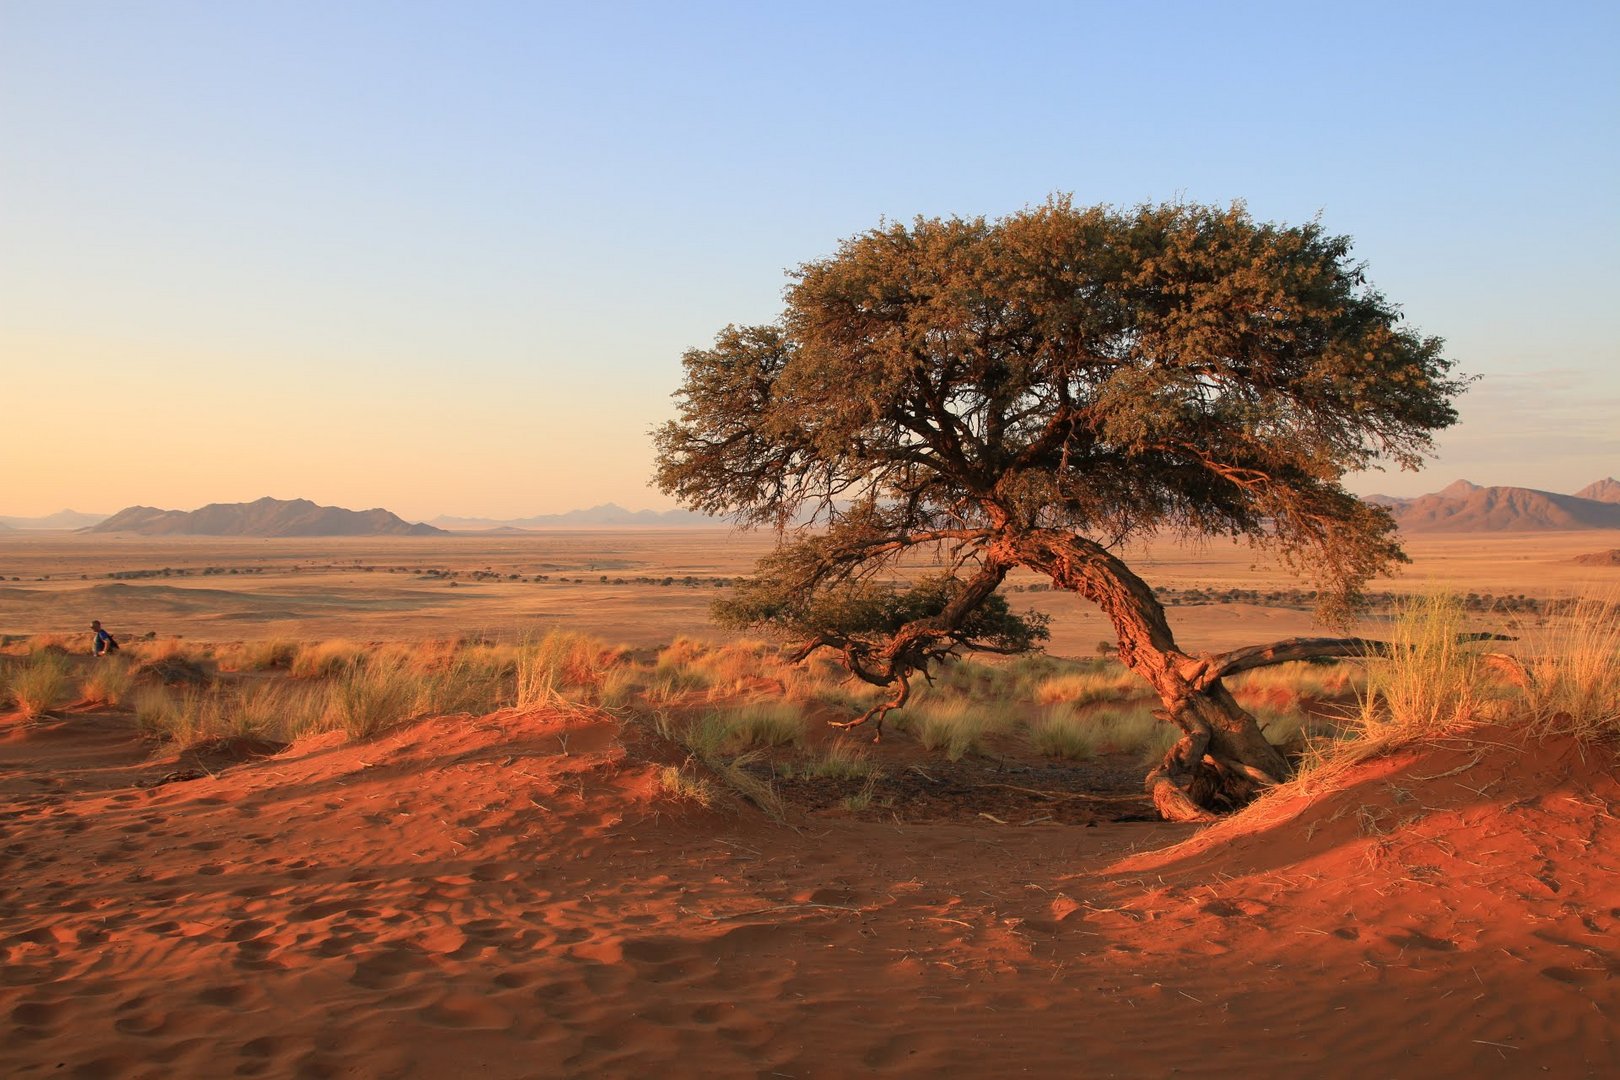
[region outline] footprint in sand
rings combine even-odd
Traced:
[[[430,966],[427,954],[411,946],[396,944],[362,958],[356,962],[355,971],[349,980],[350,984],[366,989],[390,989],[396,987],[408,976]]]
[[[470,995],[452,994],[418,1011],[417,1016],[424,1023],[434,1026],[462,1030],[501,1031],[509,1030],[516,1020],[511,1012],[483,998]]]
[[[255,920],[249,919],[236,924],[225,934],[225,940],[232,942],[241,942],[257,938],[273,925],[265,920]]]
[[[1271,909],[1271,905],[1255,900],[1246,898],[1215,899],[1200,906],[1202,913],[1222,918],[1251,917],[1262,915]]]
[[[58,1024],[65,1014],[65,1003],[58,1000],[46,1000],[44,1001],[25,1001],[18,1004],[10,1014],[11,1021],[19,1029],[18,1034],[31,1039],[46,1037]]]
[[[256,1002],[259,997],[258,992],[241,983],[232,983],[205,987],[196,992],[195,999],[200,1004],[236,1010],[240,1010],[251,1002]]]
[[[699,943],[676,937],[649,937],[626,940],[622,946],[623,959],[638,968],[638,979],[653,984],[686,983],[714,971],[714,962]]]
[[[1449,952],[1458,950],[1458,944],[1452,940],[1434,937],[1412,929],[1404,934],[1386,936],[1389,942],[1403,949],[1412,948],[1419,948],[1434,951]]]
[[[113,1026],[118,1032],[139,1037],[156,1037],[167,1033],[170,1025],[170,1016],[167,1012],[156,1010],[139,1010],[116,1020]]]

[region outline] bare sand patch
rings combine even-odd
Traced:
[[[115,715],[72,715],[32,727],[0,720],[0,1067],[9,1075],[318,1075],[414,1076],[891,1075],[1270,1074],[1282,1062],[1315,1076],[1609,1076],[1618,1064],[1612,1020],[1620,1006],[1620,874],[1603,853],[1616,847],[1614,762],[1557,743],[1527,748],[1498,735],[1370,763],[1342,790],[1240,825],[1220,848],[1182,826],[873,821],[822,813],[778,826],[742,802],[706,809],[667,793],[657,779],[671,748],[602,713],[513,711],[431,720],[361,744],[318,738],[181,781]]]

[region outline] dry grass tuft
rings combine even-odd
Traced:
[[[171,659],[190,659],[187,646],[181,638],[175,636],[141,641],[132,641],[122,644],[121,652],[125,652],[146,663],[150,663]]]
[[[82,679],[81,692],[85,701],[90,704],[115,705],[122,703],[128,698],[133,682],[131,663],[118,655],[96,658],[93,669]]]
[[[927,750],[943,750],[948,760],[957,761],[967,754],[981,752],[986,736],[1012,730],[1018,723],[1016,704],[1005,700],[977,701],[932,690],[921,695],[902,712],[889,714],[892,719],[901,719],[904,730],[912,731]]]
[[[1588,739],[1620,736],[1620,602],[1607,598],[1577,600],[1557,623],[1536,637],[1537,658],[1527,663],[1529,682],[1522,690],[1532,723],[1542,734],[1566,734]]]
[[[1089,663],[1084,670],[1049,676],[1034,686],[1032,697],[1037,704],[1047,706],[1063,703],[1080,706],[1150,695],[1150,689],[1143,679],[1116,662],[1100,662]]]
[[[711,784],[702,778],[691,774],[689,770],[691,760],[684,766],[665,765],[659,770],[658,777],[661,790],[676,798],[694,802],[705,808],[712,807],[715,801],[715,793]]]
[[[66,658],[54,649],[42,648],[31,654],[26,661],[13,667],[8,677],[8,694],[16,708],[26,719],[37,719],[61,702],[66,694],[70,682]]]
[[[1488,698],[1482,693],[1483,671],[1477,651],[1457,641],[1465,629],[1464,607],[1457,597],[1439,593],[1411,599],[1400,608],[1390,631],[1391,657],[1369,663],[1366,688],[1358,715],[1353,718],[1354,741],[1391,745],[1453,731],[1480,718]]]
[[[1067,704],[1047,707],[1029,726],[1028,739],[1031,750],[1044,756],[1075,761],[1089,761],[1098,756],[1102,745],[1101,726],[1089,718],[1080,716]]]
[[[552,630],[537,640],[527,640],[518,646],[515,664],[516,680],[516,704],[522,707],[532,707],[550,702],[559,697],[587,697],[599,694],[606,683],[614,696],[624,696],[627,678],[616,670],[629,664],[629,650],[623,646],[609,647],[599,640],[580,633]]]
[[[399,656],[372,657],[369,662],[345,667],[330,683],[323,723],[328,729],[341,730],[352,739],[368,738],[421,715],[417,710],[422,699],[423,681]]]
[[[253,672],[284,671],[290,668],[299,650],[299,646],[294,642],[278,640],[245,642],[217,647],[214,651],[214,657],[222,671],[235,672]]]
[[[226,738],[243,737],[289,743],[302,735],[327,729],[330,703],[326,687],[271,682],[235,686],[193,687],[177,691],[160,686],[140,686],[133,692],[132,703],[139,728],[150,736],[175,743],[183,748]]]
[[[288,665],[289,674],[294,678],[307,679],[333,678],[352,670],[366,651],[361,645],[341,638],[321,642],[301,644]]]
[[[830,741],[822,755],[804,765],[799,774],[806,777],[821,779],[855,779],[868,778],[878,771],[869,754],[848,737],[839,737]]]

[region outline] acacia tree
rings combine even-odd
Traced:
[[[838,648],[852,672],[900,691],[884,708],[904,703],[906,681],[957,645],[1030,646],[1041,634],[1004,609],[986,609],[1009,571],[1023,566],[1102,608],[1118,634],[1120,660],[1152,685],[1182,737],[1148,781],[1161,811],[1175,818],[1242,803],[1290,769],[1221,682],[1236,671],[1302,657],[1368,651],[1357,639],[1292,640],[1208,656],[1182,651],[1152,589],[1118,554],[1128,542],[1154,536],[1247,538],[1317,583],[1324,620],[1344,622],[1369,578],[1403,560],[1389,515],[1343,489],[1345,473],[1386,464],[1416,470],[1432,450],[1432,433],[1456,421],[1451,401],[1465,386],[1437,339],[1404,328],[1399,310],[1367,283],[1345,237],[1254,221],[1244,209],[1180,205],[1080,208],[1057,198],[1002,219],[920,219],[867,231],[791,274],[784,313],[775,325],[725,328],[711,347],[686,352],[678,418],[656,431],[659,486],[689,507],[756,525],[813,524],[763,562],[724,615],[800,634],[806,649]],[[915,548],[944,550],[949,579],[900,622],[853,618],[874,579]]]

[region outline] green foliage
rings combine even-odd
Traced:
[[[686,352],[678,418],[657,431],[658,484],[686,505],[749,523],[783,525],[808,515],[831,527],[767,563],[732,613],[741,622],[873,632],[903,616],[907,601],[861,583],[904,550],[951,544],[953,566],[993,570],[1003,562],[1034,564],[1017,542],[1045,529],[1106,544],[1163,533],[1247,537],[1316,579],[1326,614],[1344,614],[1367,579],[1402,558],[1389,516],[1343,489],[1344,475],[1384,463],[1415,469],[1432,450],[1432,433],[1456,421],[1452,398],[1466,388],[1436,338],[1417,335],[1350,257],[1350,242],[1313,224],[1292,227],[1255,222],[1244,209],[1182,205],[1080,208],[1057,198],[999,220],[920,218],[853,237],[833,256],[798,267],[777,325],[725,329],[709,348]]]
[[[796,556],[789,548],[764,562],[756,576],[743,580],[732,594],[713,603],[714,618],[723,626],[747,629],[768,628],[791,637],[812,638],[818,635],[877,646],[913,622],[938,617],[963,586],[959,579],[942,575],[923,576],[908,587],[864,581],[850,581],[818,588],[803,588],[792,569]],[[982,645],[1005,651],[1024,651],[1047,639],[1046,617],[1038,613],[1014,614],[1004,597],[992,593],[952,633],[952,642]]]

